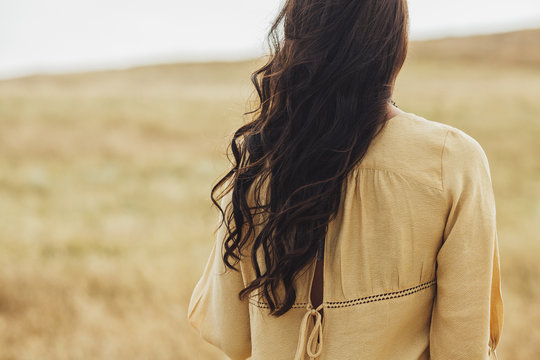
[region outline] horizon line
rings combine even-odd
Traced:
[[[225,63],[251,61],[266,56],[267,52],[263,52],[253,49],[246,49],[232,53],[215,52],[199,53],[180,53],[158,54],[135,58],[131,57],[122,59],[106,60],[102,62],[98,62],[73,64],[65,64],[58,66],[43,65],[41,66],[28,66],[17,69],[12,69],[0,70],[0,81],[17,79],[38,76],[70,75],[82,73],[87,73],[113,71],[121,71],[135,68],[181,64]],[[493,31],[487,30],[483,31],[471,32],[455,30],[446,32],[444,30],[436,32],[434,36],[411,38],[409,42],[424,42],[440,40],[478,37],[494,35],[540,30],[540,26],[537,25],[532,27],[524,27],[516,29],[497,31]]]

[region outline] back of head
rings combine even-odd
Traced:
[[[365,154],[371,141],[385,125],[395,80],[406,58],[408,43],[408,13],[406,0],[287,0],[269,30],[270,55],[265,65],[255,71],[251,78],[259,99],[258,107],[244,114],[253,114],[253,120],[236,130],[230,146],[234,157],[230,171],[212,188],[211,199],[221,211],[228,230],[223,258],[228,267],[235,269],[229,258],[239,260],[244,254],[240,251],[249,245],[251,262],[257,277],[238,295],[242,298],[257,288],[267,301],[273,315],[280,316],[290,309],[296,298],[293,282],[301,270],[312,261],[331,221],[338,208],[344,179]],[[232,191],[232,211],[226,216],[213,194],[226,182],[228,186],[224,192]],[[252,210],[265,213],[265,222],[256,233]],[[263,251],[264,265],[258,261],[257,251]],[[247,198],[253,198],[256,204],[250,204]],[[263,190],[268,197],[262,201]]]

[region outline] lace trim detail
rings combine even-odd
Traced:
[[[329,308],[338,308],[352,306],[367,303],[406,296],[436,285],[436,279],[431,280],[413,287],[393,292],[384,293],[343,301],[334,301],[324,302],[324,307]],[[260,300],[250,299],[249,303],[261,308],[269,308],[268,304],[264,301]],[[302,303],[293,303],[292,308],[305,308],[308,303],[304,302]]]

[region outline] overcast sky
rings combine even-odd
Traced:
[[[236,60],[259,55],[266,51],[265,36],[271,21],[277,12],[282,0],[94,0],[90,1],[72,0],[0,0],[0,79],[38,72],[56,72],[125,67],[134,65],[189,60]],[[409,0],[411,27],[411,40],[480,33],[498,32],[524,28],[540,27],[540,0]]]

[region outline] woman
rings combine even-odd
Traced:
[[[205,340],[221,349],[232,359],[278,360],[321,359],[415,360],[420,359],[496,359],[495,349],[501,336],[503,315],[494,197],[488,160],[480,144],[462,130],[398,109],[391,99],[395,79],[406,58],[408,42],[408,13],[406,0],[288,0],[268,33],[274,51],[266,64],[251,76],[260,101],[253,120],[235,131],[231,146],[234,157],[233,167],[212,189],[211,198],[220,211],[220,226],[203,274],[192,293],[187,319]],[[214,194],[224,186],[219,203]]]

